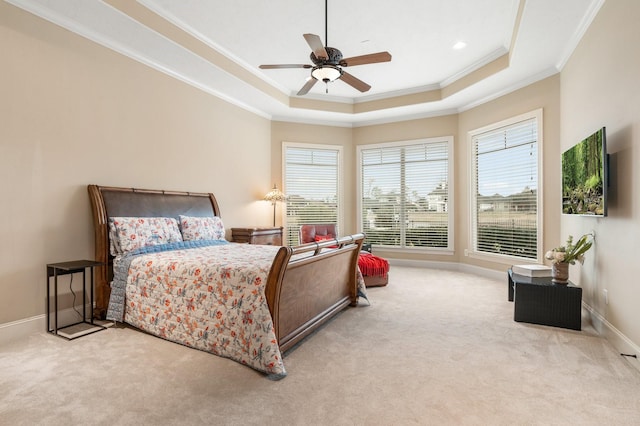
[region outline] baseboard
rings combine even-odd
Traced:
[[[448,270],[459,270],[459,264],[452,262],[448,262],[428,261],[420,260],[402,259],[386,258],[391,266],[397,265],[398,266],[410,267],[425,268],[439,269]]]
[[[479,267],[474,265],[464,264],[460,264],[460,271],[462,272],[479,275],[484,277],[499,280],[503,280],[506,284],[507,280],[507,269],[500,271]]]
[[[46,314],[41,315],[35,316],[12,322],[0,324],[0,346],[25,337],[31,334],[47,331],[46,318]],[[67,324],[71,324],[78,321],[80,318],[73,308],[68,308],[58,312],[58,323],[60,328]],[[91,306],[87,306],[87,313]],[[81,309],[81,305],[80,307],[76,309]],[[52,319],[53,322],[53,314]]]
[[[34,333],[45,331],[46,323],[46,315],[42,315],[36,316],[16,321],[3,324],[0,324],[0,346],[19,339]]]
[[[640,369],[640,360],[636,357],[640,356],[640,347],[634,343],[609,322],[589,305],[583,302],[583,305],[587,311],[591,320],[592,325],[599,335],[606,339],[627,362],[639,371]]]
[[[473,265],[464,264],[453,262],[425,261],[419,260],[396,259],[389,258],[388,261],[391,266],[395,265],[409,267],[430,268],[435,269],[450,270],[474,274],[493,279],[506,279],[506,271],[498,271],[480,267]]]

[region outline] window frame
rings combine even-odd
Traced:
[[[344,219],[344,147],[340,145],[324,144],[316,144],[296,142],[282,142],[282,180],[283,192],[289,196],[288,189],[286,185],[287,179],[287,149],[290,148],[315,150],[336,151],[338,156],[337,167],[337,198],[337,210],[336,214],[337,222],[336,226],[339,233],[343,233]],[[283,202],[282,210],[283,236],[283,244],[287,245],[287,231],[289,227],[287,209],[287,202]]]
[[[544,207],[543,150],[544,142],[543,111],[541,108],[472,130],[467,133],[469,168],[470,172],[469,179],[469,230],[468,247],[465,251],[465,255],[473,258],[506,264],[523,263],[543,263],[543,243]],[[477,226],[478,198],[476,193],[477,183],[477,163],[475,152],[474,138],[481,134],[497,130],[501,128],[510,126],[527,120],[536,119],[537,135],[537,170],[536,209],[537,213],[536,222],[536,259],[503,254],[491,253],[477,250]]]
[[[454,136],[443,136],[441,137],[435,137],[370,144],[356,145],[357,156],[356,191],[357,228],[359,232],[364,232],[363,227],[363,221],[362,208],[363,204],[362,181],[363,150],[371,149],[404,147],[414,145],[422,145],[430,143],[439,143],[446,142],[447,148],[447,181],[448,189],[447,212],[447,248],[427,247],[404,247],[384,245],[378,245],[374,246],[386,251],[398,253],[425,253],[441,255],[453,255],[455,251],[455,184],[454,179],[455,175],[454,146]]]

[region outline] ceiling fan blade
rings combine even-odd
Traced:
[[[315,78],[310,78],[300,90],[298,91],[297,95],[300,96],[307,94],[312,87],[314,86],[317,81]]]
[[[305,39],[318,59],[322,58],[327,59],[329,57],[321,40],[320,37],[314,34],[307,33],[303,35]]]
[[[312,68],[312,65],[306,64],[277,64],[275,65],[260,65],[259,68],[262,69],[276,69],[295,68]]]
[[[339,78],[342,80],[346,83],[350,85],[361,92],[365,92],[369,90],[371,86],[364,82],[358,79],[352,75],[348,73],[343,71],[342,76]]]
[[[373,63],[386,62],[391,61],[391,54],[385,51],[376,53],[359,56],[342,59],[340,62],[340,66],[353,66]]]

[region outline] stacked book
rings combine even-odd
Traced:
[[[540,264],[527,264],[525,265],[513,265],[511,268],[513,273],[516,274],[531,277],[552,277],[552,268],[548,266]]]

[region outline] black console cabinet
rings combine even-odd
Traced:
[[[509,268],[508,278],[509,301],[514,301],[514,321],[524,322],[565,328],[577,330],[581,330],[582,288],[574,285],[570,282],[566,286],[553,283],[550,277],[530,277],[514,274]]]

